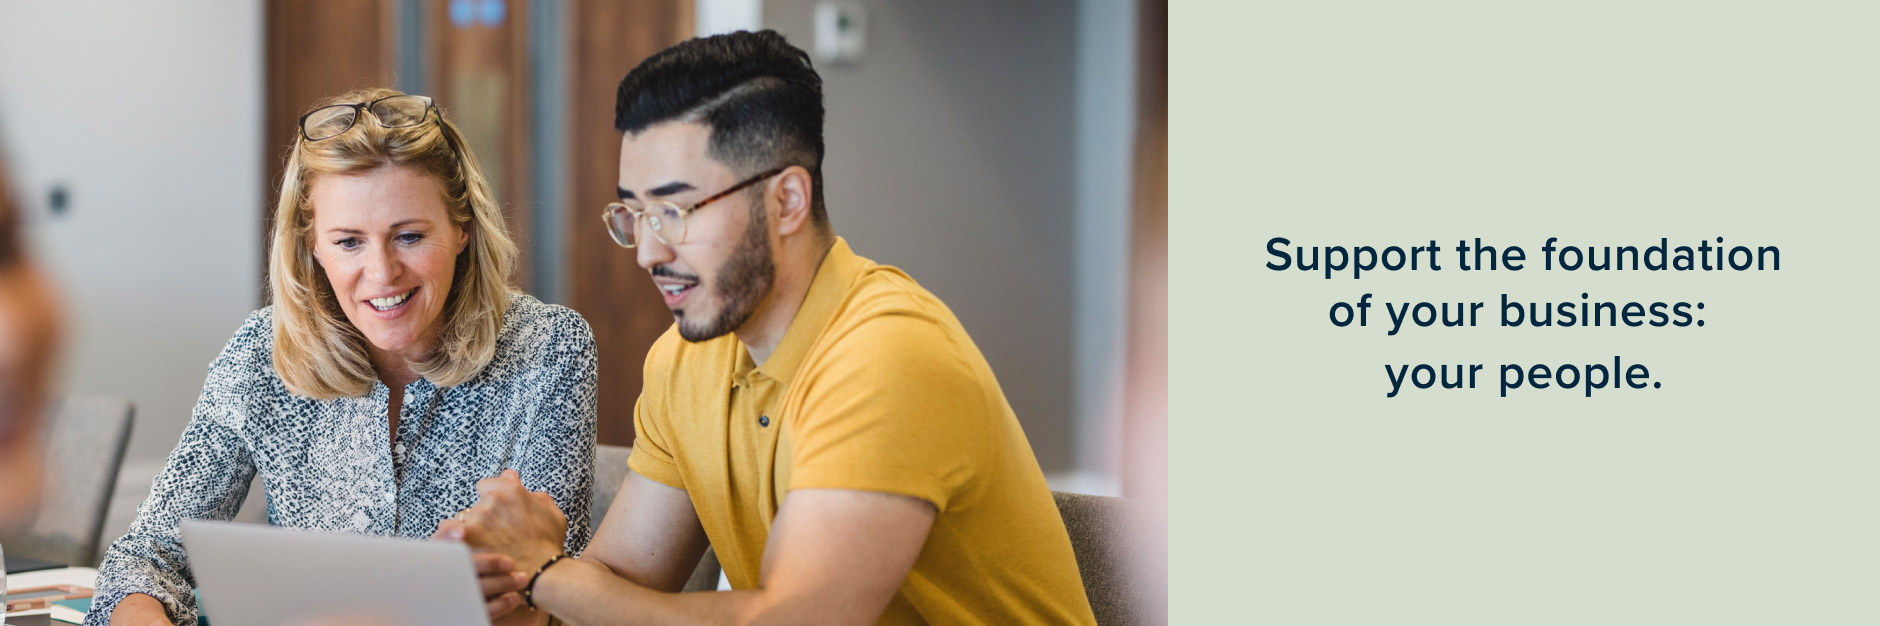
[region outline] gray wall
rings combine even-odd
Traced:
[[[63,387],[68,392],[127,397],[137,405],[137,421],[108,535],[119,534],[186,424],[211,360],[258,302],[262,192],[262,26],[259,2],[89,0],[69,2],[0,2],[0,137],[27,206],[28,239],[65,296],[69,324]],[[69,211],[51,215],[45,195],[54,184],[70,189]]]
[[[1073,359],[1076,264],[1076,119],[1077,3],[1071,0],[922,2],[862,1],[867,13],[867,52],[851,66],[817,65],[824,78],[827,110],[825,178],[830,215],[836,232],[848,239],[859,254],[904,269],[951,307],[991,363],[1046,472],[1066,472],[1075,466]],[[765,1],[764,23],[811,50],[814,0]]]

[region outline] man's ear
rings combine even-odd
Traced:
[[[809,173],[804,167],[792,165],[786,168],[771,181],[767,195],[767,201],[774,202],[778,207],[778,231],[780,235],[787,236],[793,234],[811,223],[813,184]]]

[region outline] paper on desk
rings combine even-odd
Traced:
[[[86,614],[68,607],[57,605],[53,605],[50,609],[50,615],[53,620],[73,624],[83,624],[85,620]]]
[[[74,567],[50,570],[43,570],[8,576],[6,581],[9,591],[19,589],[60,585],[68,585],[89,588],[94,588],[98,572],[93,568]],[[16,613],[6,617],[33,615],[49,615],[52,620],[75,624],[83,623],[85,614],[68,607],[54,605],[51,609],[45,609]]]

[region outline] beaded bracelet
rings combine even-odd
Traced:
[[[561,560],[568,558],[568,556],[565,552],[555,556],[546,562],[534,572],[527,585],[520,593],[528,607],[533,611],[537,608],[533,602],[532,595],[535,584],[544,571]]]

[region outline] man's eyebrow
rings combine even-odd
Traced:
[[[649,195],[659,197],[664,196],[668,196],[694,189],[693,185],[683,182],[673,182],[649,190]]]
[[[668,196],[696,189],[691,184],[683,182],[671,182],[649,190],[648,195],[652,197]],[[617,187],[618,197],[623,200],[630,200],[636,197],[633,192],[623,187]]]

